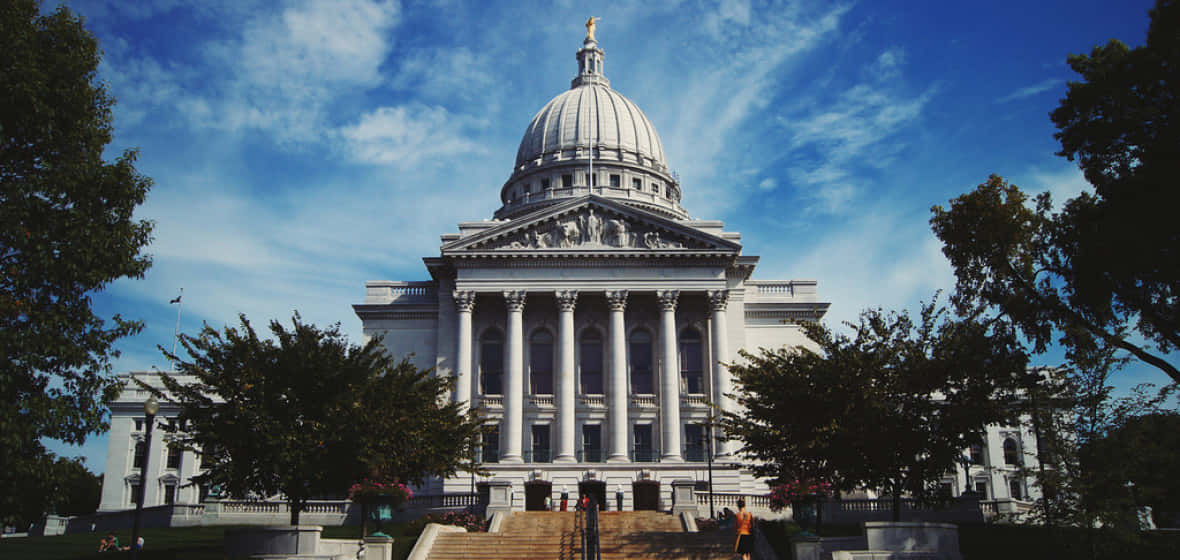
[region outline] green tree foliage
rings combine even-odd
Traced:
[[[283,495],[290,505],[291,524],[298,524],[300,513],[310,498],[343,495],[351,483],[369,475],[417,483],[428,476],[446,476],[466,467],[478,432],[478,420],[448,399],[449,381],[388,357],[376,339],[362,346],[350,345],[338,325],[323,330],[302,322],[296,313],[289,331],[276,321],[269,323],[274,340],[261,338],[243,315],[240,328],[226,327],[222,333],[207,326],[197,336],[181,335],[180,340],[191,360],[176,360],[177,375],[162,375],[166,391],[156,396],[180,404],[179,423],[187,430],[179,443],[199,453],[206,472],[195,481],[218,486],[236,497]]]
[[[863,312],[857,324],[848,323],[851,334],[840,334],[821,324],[803,324],[804,331],[815,345],[742,354],[746,362],[730,365],[742,414],[726,413],[722,423],[727,433],[744,444],[744,452],[756,459],[751,466],[757,474],[779,480],[807,479],[831,482],[840,491],[869,486],[894,495],[894,518],[899,517],[902,492],[921,498],[930,496],[932,484],[953,468],[965,449],[978,440],[987,424],[1013,421],[1017,411],[1006,403],[1028,382],[1027,358],[1013,331],[1003,323],[949,318],[944,309],[927,304],[916,322],[907,313]]]
[[[141,330],[141,324],[114,317],[109,324],[93,313],[90,297],[113,281],[125,277],[141,278],[151,262],[139,252],[150,240],[151,223],[133,219],[134,208],[144,201],[151,182],[134,168],[135,151],[127,151],[113,162],[103,161],[103,151],[111,139],[111,99],[95,76],[101,56],[96,40],[79,18],[64,7],[43,16],[36,0],[13,0],[0,4],[0,271],[0,414],[0,515],[12,514],[19,505],[10,499],[34,481],[53,474],[43,465],[54,462],[41,444],[42,437],[80,444],[88,434],[106,429],[104,402],[116,389],[108,376],[115,340]]]
[[[1180,347],[1180,222],[1173,214],[1180,201],[1175,179],[1180,176],[1180,83],[1180,8],[1174,0],[1160,0],[1152,11],[1146,45],[1132,49],[1117,40],[1094,48],[1089,55],[1070,55],[1068,62],[1084,81],[1070,83],[1066,97],[1051,115],[1062,149],[1058,154],[1076,161],[1095,190],[1067,201],[1060,212],[1053,214],[1047,194],[1038,198],[1033,206],[1024,193],[995,175],[974,191],[952,200],[949,209],[934,207],[933,228],[957,274],[956,303],[962,307],[993,307],[1014,320],[1041,351],[1052,339],[1055,328],[1066,347],[1084,352],[1107,348],[1124,351],[1180,381],[1180,371],[1166,354]],[[1135,342],[1133,334],[1141,335],[1148,343]]]
[[[1180,469],[1180,415],[1174,411],[1160,411],[1124,418],[1104,434],[1085,443],[1081,448],[1081,463],[1089,480],[1089,492],[1085,497],[1085,506],[1109,525],[1127,521],[1127,516],[1140,506],[1151,506],[1158,522],[1175,528],[1180,509],[1180,479],[1176,475]]]
[[[27,529],[31,523],[39,522],[46,512],[68,516],[81,515],[96,512],[101,496],[101,478],[88,470],[79,458],[69,459],[58,457],[49,452],[16,463],[22,468],[36,469],[36,472],[22,472],[25,476],[22,484],[15,487],[4,497],[8,508],[0,519],[0,523],[16,527],[21,530]]]

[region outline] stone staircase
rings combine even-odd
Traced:
[[[580,522],[573,512],[514,512],[505,520],[499,533],[448,533],[439,535],[429,555],[431,560],[483,559],[488,560],[581,560]],[[601,551],[603,560],[642,559],[670,559],[699,560],[732,558],[732,537],[726,534],[685,533],[678,518],[666,513],[641,511],[637,512],[600,512]]]
[[[600,514],[600,541],[602,560],[646,559],[677,560],[728,560],[734,557],[732,553],[732,539],[727,535],[715,533],[685,533],[679,518],[662,512],[641,511],[637,512],[604,512]]]

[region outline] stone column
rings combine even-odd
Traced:
[[[733,404],[731,399],[726,396],[732,391],[731,377],[727,367],[721,364],[729,362],[728,345],[728,336],[726,322],[726,309],[729,290],[712,290],[707,293],[712,311],[711,347],[713,387],[713,401],[722,411],[733,412]],[[724,456],[731,455],[736,447],[737,441],[725,441],[718,445],[717,454]],[[713,441],[708,443],[713,446]]]
[[[626,368],[626,340],[624,315],[628,294],[625,290],[605,292],[610,310],[609,330],[610,352],[608,410],[608,422],[610,430],[607,462],[627,462],[629,458],[627,453],[628,395]]]
[[[160,485],[160,477],[163,472],[163,463],[166,457],[166,447],[163,437],[165,433],[163,425],[166,417],[158,413],[153,419],[155,423],[149,444],[145,467],[141,473],[141,479],[143,480],[144,506],[149,507],[162,504],[163,500]]]
[[[663,290],[656,292],[661,308],[661,382],[660,386],[661,400],[661,462],[682,461],[681,452],[680,401],[680,380],[675,315],[679,292],[675,290]]]
[[[574,291],[559,291],[555,294],[560,312],[558,331],[559,347],[557,389],[557,434],[555,462],[568,463],[576,462],[576,387],[574,354],[575,342],[574,312],[578,293]]]
[[[504,397],[504,427],[503,450],[500,462],[509,463],[522,463],[523,421],[524,389],[523,354],[523,310],[526,295],[526,291],[504,291],[505,302],[508,310],[507,325],[507,345],[505,355],[505,370],[507,381]]]
[[[456,379],[456,385],[454,393],[454,401],[467,408],[472,402],[472,389],[473,385],[471,365],[472,359],[472,316],[475,303],[475,292],[455,290],[452,295],[458,316],[456,363],[454,368]]]

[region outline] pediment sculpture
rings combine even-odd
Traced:
[[[653,250],[707,248],[707,244],[695,239],[658,228],[651,224],[620,215],[607,215],[591,207],[572,214],[564,215],[556,219],[545,221],[476,246],[473,248],[488,250],[555,249],[649,249]]]

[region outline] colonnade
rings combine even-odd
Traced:
[[[627,290],[603,291],[609,310],[608,344],[610,358],[606,375],[607,442],[605,446],[607,462],[628,462],[629,393],[628,389],[625,312],[629,294]],[[507,311],[507,337],[504,356],[505,384],[503,398],[504,413],[499,461],[503,463],[523,463],[524,379],[524,352],[523,312],[527,293],[521,289],[501,292]],[[659,359],[662,365],[659,382],[660,404],[661,462],[681,462],[680,378],[676,321],[680,290],[658,290],[656,294],[660,307]],[[573,290],[552,291],[559,312],[555,401],[556,411],[556,437],[554,463],[576,463],[576,425],[575,338],[574,315],[579,293]],[[456,289],[453,294],[458,320],[455,374],[458,380],[454,395],[456,402],[471,403],[473,394],[473,319],[476,291]],[[730,404],[725,396],[731,389],[728,370],[720,364],[729,360],[725,314],[728,298],[728,290],[709,290],[707,294],[712,313],[711,354],[714,402],[724,410],[730,410]]]

